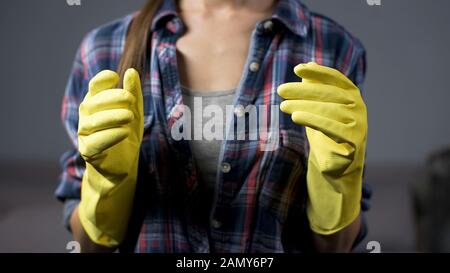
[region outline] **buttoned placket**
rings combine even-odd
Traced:
[[[260,71],[267,50],[271,43],[273,36],[274,24],[271,18],[258,23],[252,35],[250,48],[242,78],[236,92],[237,94],[234,101],[234,116],[241,118],[245,116],[245,108],[253,103],[257,95],[255,92],[251,94],[244,94],[244,89],[249,86],[254,86],[256,79],[261,78],[258,74]],[[226,240],[221,235],[221,229],[227,225],[226,220],[226,209],[230,202],[229,196],[234,196],[235,192],[224,192],[228,189],[239,188],[238,186],[232,187],[222,187],[226,183],[235,183],[227,180],[228,175],[232,174],[234,168],[239,166],[234,165],[236,160],[225,155],[227,148],[227,141],[225,140],[222,145],[219,158],[219,166],[217,176],[215,195],[213,208],[211,212],[211,217],[210,224],[211,228],[210,249],[214,251],[214,242]],[[231,124],[227,124],[227,139],[229,136],[230,130],[230,126],[235,126],[236,119],[233,116]]]
[[[226,225],[225,218],[226,208],[231,200],[224,198],[224,196],[233,196],[235,192],[224,192],[223,183],[232,183],[227,180],[227,175],[233,171],[233,167],[234,159],[224,155],[227,148],[226,139],[222,145],[219,158],[219,167],[217,176],[215,196],[213,207],[211,211],[209,236],[206,234],[202,235],[203,231],[188,226],[188,234],[195,237],[191,241],[194,252],[214,252],[214,241],[223,241],[220,235],[220,230]],[[243,92],[246,87],[254,85],[260,71],[265,55],[273,37],[274,22],[270,19],[261,22],[257,24],[256,28],[252,33],[251,43],[249,52],[241,81],[237,89],[237,94],[234,101],[234,113],[237,117],[241,117],[245,116],[245,108],[255,100],[257,94],[244,94]],[[178,67],[169,64],[177,63],[176,42],[182,34],[184,27],[180,18],[174,17],[168,22],[164,31],[170,31],[172,35],[160,35],[160,42],[166,46],[157,50],[158,58],[160,62],[161,75],[163,83],[165,87],[165,103],[166,115],[170,118],[171,111],[177,104],[177,100],[181,94],[180,83]],[[234,118],[232,123],[227,125],[227,132],[230,125],[236,123]],[[205,241],[200,238],[209,238]],[[235,187],[226,187],[230,189]],[[192,153],[188,156],[192,157]]]
[[[180,18],[175,16],[168,21],[165,28],[161,29],[159,35],[159,43],[157,53],[162,83],[164,96],[164,105],[167,124],[166,133],[170,136],[169,120],[173,117],[173,111],[180,101],[182,103],[181,86],[180,79],[177,65],[172,65],[178,63],[177,60],[176,43],[178,39],[184,33],[184,26]],[[208,236],[207,230],[194,224],[187,223],[186,227],[187,229],[186,235],[188,238],[192,248],[193,252],[204,253],[210,252]],[[190,147],[186,141],[186,145],[183,149],[186,153],[179,156],[188,160],[188,166],[192,166],[194,161]],[[169,138],[169,142],[174,142],[170,138]],[[179,152],[174,149],[175,152]],[[187,166],[182,166],[186,168]]]

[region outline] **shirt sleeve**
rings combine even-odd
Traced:
[[[366,61],[366,53],[364,47],[357,41],[353,47],[353,53],[349,53],[353,56],[352,61],[348,65],[348,71],[347,76],[357,85],[361,92],[364,98],[364,83],[367,66]],[[372,194],[372,190],[370,185],[364,180],[365,174],[364,176],[365,171],[363,173],[362,193],[361,206],[361,228],[354,245],[355,247],[367,236],[368,230],[367,222],[365,214],[370,208],[370,201]]]
[[[60,162],[62,173],[60,174],[59,181],[55,194],[60,201],[65,202],[63,217],[64,224],[68,227],[68,220],[74,208],[75,201],[80,200],[81,190],[81,182],[83,174],[85,170],[85,163],[78,150],[78,139],[77,135],[78,127],[78,109],[86,91],[88,83],[87,66],[83,59],[84,53],[83,42],[77,51],[63,98],[61,113],[61,118],[64,126],[67,132],[72,145],[72,148],[65,152],[62,156]]]

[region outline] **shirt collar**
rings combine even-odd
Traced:
[[[152,23],[152,31],[155,31],[158,27],[162,26],[165,21],[166,23],[168,19],[174,17],[178,17],[177,7],[175,1],[173,0],[164,0],[154,17]]]
[[[274,12],[271,18],[278,20],[286,27],[294,33],[303,37],[307,35],[309,27],[309,17],[310,15],[308,9],[298,0],[279,0]]]
[[[272,15],[272,18],[279,21],[286,27],[294,33],[301,36],[306,36],[309,28],[309,12],[307,8],[298,0],[279,0]],[[153,20],[152,25],[152,30],[154,30],[160,26],[170,18],[174,17],[178,17],[177,7],[175,1],[176,0],[164,0],[161,6],[158,10]]]

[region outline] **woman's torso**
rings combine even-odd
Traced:
[[[180,66],[190,73],[181,72],[177,60],[180,52],[189,57],[187,36],[183,37],[184,25],[172,0],[167,0],[155,16],[153,26],[151,56],[147,74],[143,83],[145,131],[141,149],[141,161],[137,197],[139,205],[144,208],[144,221],[140,223],[136,251],[141,252],[287,252],[304,250],[307,246],[308,227],[305,212],[306,187],[305,178],[308,149],[304,128],[293,123],[288,115],[280,114],[278,107],[281,101],[275,90],[280,84],[299,80],[293,73],[294,65],[311,61],[339,69],[357,84],[361,84],[364,74],[363,47],[342,28],[329,19],[311,13],[296,0],[280,0],[270,18],[261,20],[252,29],[250,38],[245,35],[235,39],[242,41],[226,49],[236,60],[226,69],[240,72],[226,74],[231,77],[221,80],[220,65],[215,64],[227,59],[213,52],[207,73],[209,81],[204,81],[203,66],[195,63]],[[189,141],[172,139],[171,128],[183,115],[183,103],[181,85],[183,80],[196,89],[207,90],[236,89],[227,137],[221,145],[213,206],[205,206],[205,200]],[[81,47],[66,97],[69,111],[75,98],[83,96],[83,86],[87,86],[87,80],[100,71],[117,67],[123,47],[124,36],[132,17],[128,17],[102,27],[90,33]],[[258,127],[249,126],[252,122],[250,113],[257,113]],[[71,187],[62,185],[61,189],[68,191]],[[66,114],[68,121],[77,120]],[[60,191],[59,196],[72,194]],[[238,126],[243,119],[243,128]]]

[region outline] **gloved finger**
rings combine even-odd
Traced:
[[[297,111],[292,114],[291,118],[296,124],[300,124],[311,128],[320,131],[338,143],[354,143],[350,138],[352,134],[349,134],[348,131],[351,125],[342,123],[334,120],[311,113],[302,111]]]
[[[280,106],[281,111],[288,114],[292,114],[297,111],[301,111],[311,113],[320,116],[346,124],[353,122],[354,120],[353,116],[350,110],[346,105],[333,103],[323,102],[310,101],[306,100],[286,100],[281,103]]]
[[[99,131],[90,135],[81,137],[79,139],[80,143],[79,144],[79,150],[81,154],[85,157],[89,158],[94,156],[110,148],[123,140],[129,136],[129,128],[123,127],[113,128],[106,130]]]
[[[80,123],[78,130],[78,135],[89,135],[95,132],[111,128],[115,128],[120,127],[129,123],[133,120],[134,116],[130,110],[126,109],[111,109],[113,110],[108,110],[97,112],[84,118]]]
[[[302,82],[292,82],[283,84],[278,87],[277,91],[280,96],[285,99],[294,99],[309,100],[327,102],[332,102],[346,104],[352,104],[353,102],[352,97],[348,93],[344,92],[341,88],[331,85],[327,85],[318,83]]]
[[[101,111],[113,109],[126,109],[130,108],[130,106],[134,104],[135,100],[134,96],[129,92],[125,90],[121,89],[111,89],[106,92],[101,92],[90,98],[83,101],[80,105],[80,111],[84,113],[91,114]]]
[[[102,91],[114,88],[116,87],[119,81],[119,76],[116,72],[108,70],[104,70],[100,72],[90,80],[89,85],[89,93],[88,91],[89,96],[93,96]]]
[[[295,74],[305,80],[309,80],[314,82],[318,82],[329,85],[334,85],[346,89],[355,88],[355,85],[343,74],[339,71],[335,69],[328,67],[319,65],[313,62],[309,62],[311,63],[297,65],[294,69]]]

